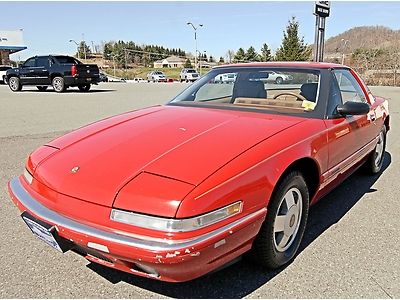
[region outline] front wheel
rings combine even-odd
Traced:
[[[21,82],[20,84],[20,79],[17,77],[12,77],[10,78],[8,83],[10,88],[13,92],[20,91],[21,91],[22,87]]]
[[[46,91],[48,87],[49,86],[37,86],[37,89],[40,91]]]
[[[277,77],[275,81],[277,85],[278,84],[282,84],[283,82],[283,78],[281,77]]]
[[[269,206],[267,216],[253,244],[253,255],[256,262],[268,268],[274,269],[282,266],[290,261],[295,255],[301,242],[305,229],[308,215],[309,205],[309,194],[307,185],[301,173],[297,171],[293,171],[287,175],[278,185],[272,196]]]
[[[54,79],[53,77],[52,83],[53,89],[58,93],[64,92],[66,89],[65,83],[63,78],[61,77],[55,77]]]
[[[378,137],[378,141],[374,149],[370,154],[366,162],[365,163],[365,169],[367,173],[372,174],[376,174],[380,172],[382,168],[384,159],[384,155],[386,147],[386,136],[387,132],[386,127],[387,126],[383,125]]]
[[[91,86],[92,85],[89,84],[85,85],[79,85],[78,88],[81,92],[88,92],[90,90]]]

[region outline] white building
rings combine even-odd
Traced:
[[[17,52],[23,50],[27,49],[23,42],[23,33],[22,28],[21,30],[17,30],[9,31],[0,30],[0,65],[8,65],[10,64],[10,60],[9,55]]]
[[[176,56],[171,56],[164,59],[158,60],[154,62],[154,68],[183,68],[186,60],[182,58],[180,58]]]

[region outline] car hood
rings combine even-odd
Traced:
[[[279,132],[300,122],[300,118],[276,116],[266,114],[193,107],[162,106],[120,115],[82,128],[52,142],[47,145],[60,149],[39,164],[35,171],[34,177],[57,192],[84,200],[107,206],[111,206],[118,192],[128,183],[143,173],[152,174],[196,186],[209,176],[239,155],[256,144]]]

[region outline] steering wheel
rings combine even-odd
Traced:
[[[279,93],[275,95],[274,95],[273,99],[275,99],[283,95],[288,95],[293,96],[297,98],[297,101],[308,101],[304,96],[291,92],[281,92],[283,93]]]

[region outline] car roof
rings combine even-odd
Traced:
[[[240,67],[286,67],[293,68],[291,67],[297,68],[295,67],[302,68],[315,68],[319,69],[342,68],[349,68],[343,65],[333,63],[317,62],[297,62],[291,61],[289,62],[264,62],[242,63],[222,65],[214,68]]]

